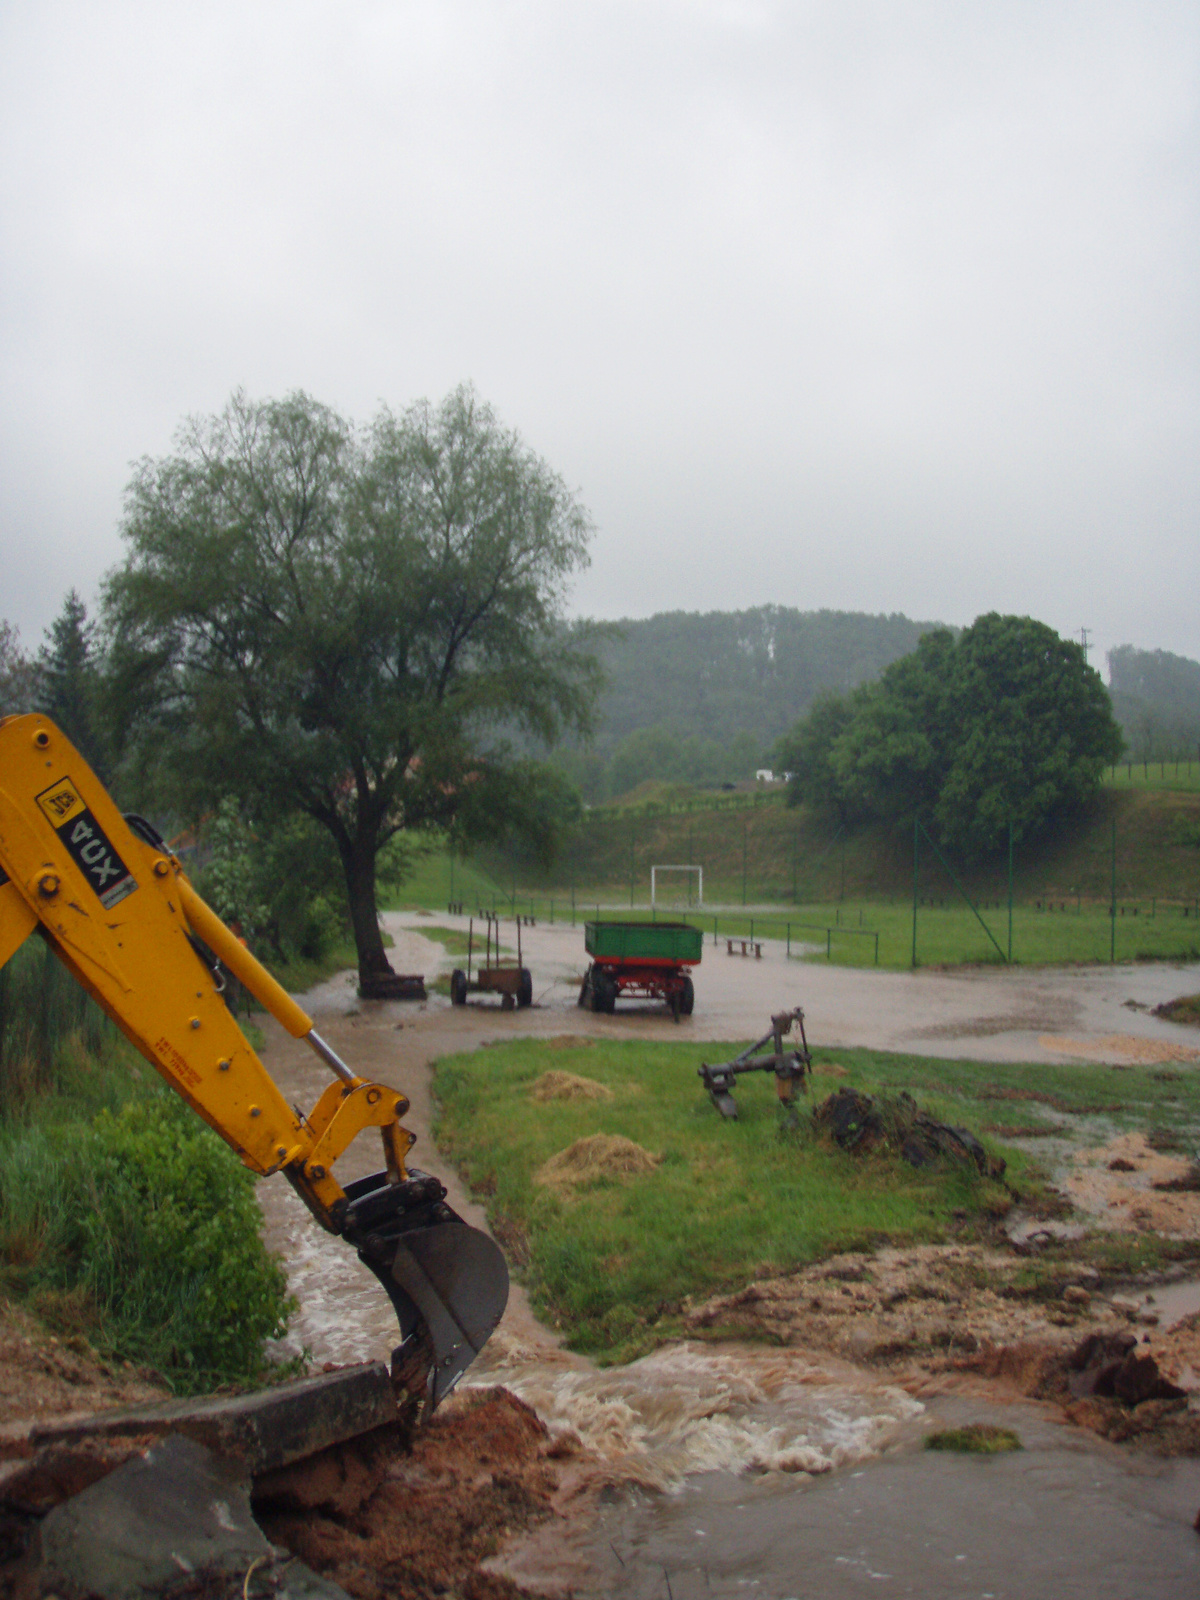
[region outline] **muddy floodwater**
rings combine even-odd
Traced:
[[[975,1393],[911,1393],[870,1370],[819,1352],[691,1342],[666,1348],[628,1367],[602,1370],[568,1351],[535,1321],[518,1286],[499,1331],[464,1382],[504,1385],[532,1406],[553,1435],[573,1435],[602,1468],[603,1490],[500,1553],[490,1567],[533,1592],[675,1600],[715,1597],[812,1600],[861,1594],[1018,1600],[1083,1596],[1135,1600],[1200,1596],[1200,1463],[1122,1449],[1064,1422],[1054,1408]],[[354,1068],[400,1087],[413,1101],[407,1123],[419,1136],[412,1160],[447,1183],[454,1207],[476,1227],[485,1219],[431,1148],[429,1062],[496,1037],[561,1035],[749,1038],[762,1032],[772,1010],[804,1004],[811,1044],[868,1044],[985,1059],[1063,1059],[1067,1034],[1077,1060],[1099,1051],[1139,1060],[1160,1047],[1183,1070],[1177,1031],[1138,1008],[1200,986],[1197,968],[987,975],[981,979],[824,971],[772,958],[751,964],[708,953],[697,978],[696,1014],[678,1027],[647,1009],[607,1018],[576,1010],[575,989],[583,962],[581,929],[529,929],[524,954],[535,975],[535,1008],[509,1015],[486,1003],[453,1009],[434,996],[426,1006],[359,1005],[351,983],[340,979],[306,998],[322,1032]],[[267,1237],[284,1257],[300,1305],[287,1348],[306,1348],[317,1363],[387,1358],[396,1337],[392,1312],[376,1281],[341,1243],[321,1234],[285,1184],[261,1185]],[[923,1442],[932,1429],[987,1420],[1017,1430],[1023,1450],[987,1457],[928,1451]],[[319,1062],[272,1026],[265,1059],[290,1100],[311,1105],[325,1081]],[[437,972],[442,951],[416,935],[413,919],[392,919],[398,970]],[[1160,1291],[1155,1307],[1163,1324],[1196,1311],[1200,1288],[1191,1283]],[[378,1163],[366,1149],[338,1167],[344,1181]]]

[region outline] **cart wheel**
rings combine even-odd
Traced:
[[[599,1009],[610,1015],[615,1012],[615,1004],[619,990],[616,981],[606,974],[599,974],[603,986],[599,991],[598,997],[600,1001]]]
[[[611,1012],[615,998],[615,988],[602,970],[594,968],[591,977],[591,992],[592,1010],[596,1013]]]
[[[520,972],[519,986],[517,993],[517,1005],[522,1008],[531,1007],[533,994],[531,974],[528,969],[522,968]]]
[[[692,1016],[694,1005],[694,985],[692,979],[688,976],[684,976],[679,1007],[680,1013],[685,1016]]]
[[[592,987],[591,982],[592,968],[589,966],[581,983],[577,1000],[577,1006],[581,1008],[590,1008],[592,1003]]]
[[[450,984],[450,996],[452,1004],[456,1006],[462,1006],[466,1004],[467,990],[467,981],[465,973],[460,969],[456,969],[451,973]]]

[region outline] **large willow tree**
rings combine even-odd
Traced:
[[[218,417],[189,421],[169,456],[141,462],[128,488],[123,526],[127,558],[106,584],[105,608],[115,689],[132,755],[169,775],[176,794],[195,807],[235,794],[261,818],[303,812],[330,833],[343,866],[364,994],[386,995],[391,977],[376,913],[376,867],[380,848],[398,833],[435,827],[483,837],[508,825],[531,793],[528,764],[512,751],[589,725],[599,674],[585,636],[564,624],[563,607],[569,577],[586,565],[590,521],[562,480],[472,393],[461,387],[435,409],[422,402],[399,416],[384,408],[364,430],[302,393],[258,404],[238,393]]]

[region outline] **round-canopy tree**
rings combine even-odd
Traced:
[[[529,790],[528,764],[513,754],[510,735],[549,742],[565,727],[587,732],[600,678],[585,631],[566,627],[561,613],[568,578],[586,564],[590,521],[559,477],[465,387],[434,408],[423,402],[399,416],[384,408],[364,431],[303,393],[257,404],[237,393],[219,417],[189,421],[169,457],[141,462],[128,488],[123,526],[128,555],[104,589],[112,678],[134,754],[168,769],[177,793],[196,805],[237,794],[262,817],[302,811],[330,832],[342,862],[364,994],[386,995],[393,975],[382,944],[376,905],[376,858],[381,847],[399,832],[437,827],[479,837],[500,832],[519,814]]]
[[[1078,806],[1097,790],[1105,766],[1119,757],[1123,743],[1106,689],[1079,646],[1032,618],[988,613],[956,637],[947,628],[927,632],[913,652],[890,665],[876,682],[818,703],[781,745],[783,757],[797,772],[790,798],[825,806],[846,818],[909,818],[915,812],[934,824],[943,843],[966,859],[981,859],[1003,847],[1011,825],[1013,840],[1034,835],[1053,814]]]

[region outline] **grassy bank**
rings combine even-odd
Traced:
[[[673,1335],[684,1302],[848,1249],[984,1234],[1015,1193],[1036,1196],[1043,1181],[1032,1157],[1007,1142],[1065,1129],[1142,1127],[1200,1142],[1200,1078],[1133,1069],[1116,1076],[1107,1068],[975,1064],[855,1050],[820,1052],[819,1063],[843,1074],[817,1071],[814,1100],[846,1081],[869,1092],[906,1090],[937,1117],[973,1130],[1009,1162],[1005,1186],[954,1170],[917,1171],[890,1157],[853,1158],[816,1138],[804,1113],[798,1133],[782,1132],[771,1079],[757,1075],[738,1089],[739,1121],[723,1122],[702,1091],[695,1071],[700,1060],[725,1060],[737,1046],[624,1042],[565,1047],[522,1041],[439,1062],[435,1087],[442,1103],[438,1141],[483,1196],[510,1258],[522,1265],[536,1309],[567,1333],[573,1346],[607,1360],[623,1359]],[[572,1192],[537,1182],[549,1158],[593,1134],[624,1135],[659,1160],[654,1169],[624,1180],[602,1176]],[[565,1070],[603,1085],[611,1099],[534,1101],[532,1087],[547,1070]]]
[[[264,1343],[284,1330],[288,1308],[285,1274],[261,1243],[253,1179],[231,1152],[143,1062],[36,937],[19,950],[0,975],[0,1292],[25,1303],[58,1335],[87,1342],[102,1358],[144,1366],[180,1392],[204,1391],[231,1382],[253,1382],[265,1374]]]

